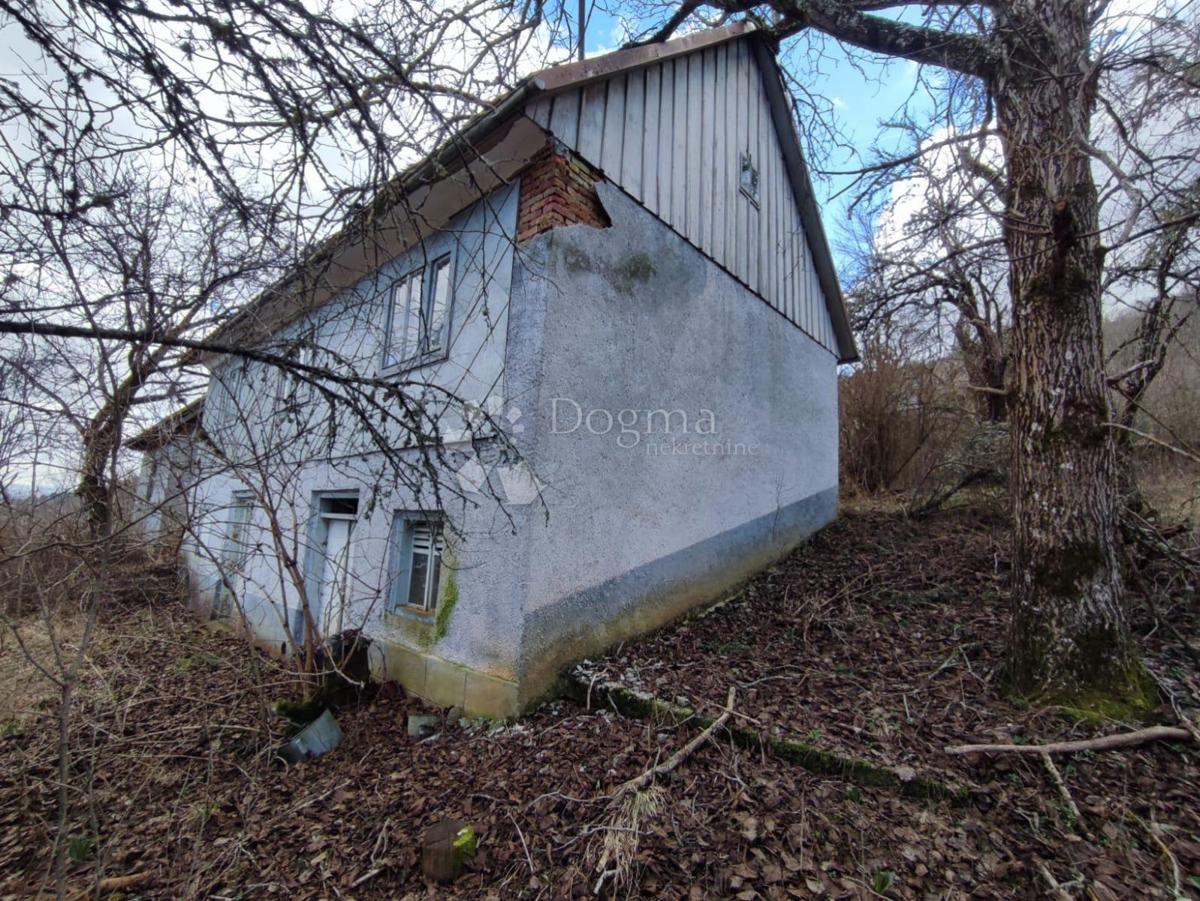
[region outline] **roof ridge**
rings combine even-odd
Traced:
[[[531,79],[537,88],[545,92],[554,92],[567,88],[575,87],[620,73],[686,54],[747,35],[759,30],[753,21],[740,20],[728,25],[700,30],[666,41],[650,42],[627,47],[589,58],[549,67],[534,74]]]

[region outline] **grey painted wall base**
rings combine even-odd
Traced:
[[[515,717],[556,692],[558,674],[568,665],[624,640],[650,631],[703,604],[711,603],[793,548],[837,516],[838,491],[833,487],[565,598],[532,614],[525,633],[538,638],[523,645],[522,678],[518,684],[386,639],[374,639],[380,651],[375,676],[398,682],[408,691],[437,706],[460,706],[468,716]]]
[[[568,665],[629,638],[646,633],[703,604],[717,601],[721,596],[791,550],[837,516],[838,490],[835,486],[596,585],[576,593],[532,613],[527,620],[522,655],[520,703],[523,709],[553,690],[558,673]]]
[[[467,715],[506,719],[521,713],[517,683],[445,659],[433,653],[415,649],[386,638],[372,638],[373,678],[397,682],[409,692],[436,706],[462,708]]]

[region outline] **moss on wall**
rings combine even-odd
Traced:
[[[429,640],[430,647],[441,641],[447,634],[451,617],[459,598],[459,593],[455,571],[455,559],[452,550],[448,547],[443,556],[443,567],[446,573],[439,596],[433,632]]]

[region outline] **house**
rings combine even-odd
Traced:
[[[325,635],[354,626],[370,636],[374,672],[435,703],[493,716],[513,715],[549,693],[562,667],[718,597],[831,520],[838,510],[837,365],[857,355],[770,39],[743,23],[549,69],[533,76],[410,173],[370,209],[371,240],[349,227],[315,254],[309,270],[249,307],[211,339],[401,383],[432,398],[404,416],[443,415],[435,447],[389,430],[385,453],[355,419],[327,410],[317,384],[266,392],[268,366],[216,354],[196,355],[212,372],[200,431],[221,450],[187,491],[192,522],[184,549],[195,596],[224,615],[238,614],[261,642],[287,652],[310,622]],[[469,433],[471,411],[484,411],[494,441]],[[435,401],[453,392],[458,413]]]
[[[126,446],[142,454],[142,466],[133,505],[134,519],[150,534],[179,534],[191,520],[188,505],[196,475],[195,466],[197,462],[194,441],[203,413],[203,398],[186,405],[126,442]]]

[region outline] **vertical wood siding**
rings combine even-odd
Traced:
[[[827,349],[837,354],[835,335],[791,186],[758,66],[746,40],[735,40],[531,102],[527,114],[580,154]],[[740,153],[750,151],[759,173],[758,207],[739,191]]]

